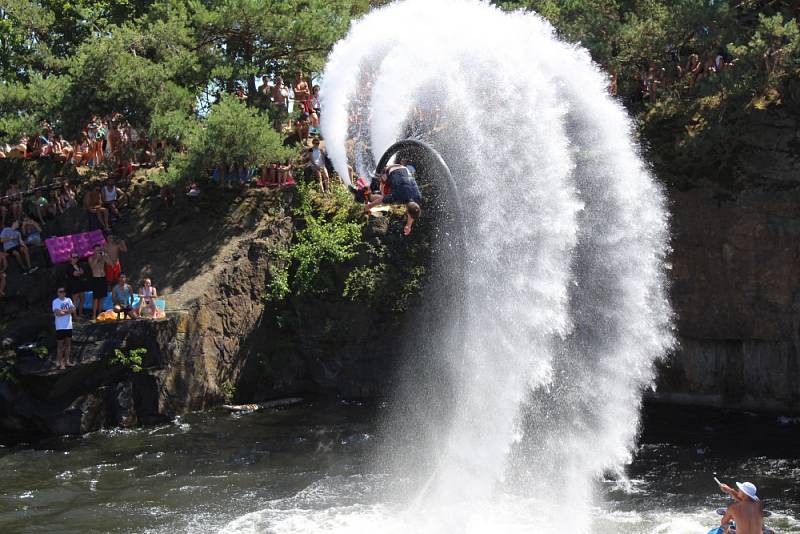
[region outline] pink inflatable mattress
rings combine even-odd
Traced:
[[[76,252],[82,259],[90,255],[95,244],[103,245],[106,243],[102,230],[94,230],[94,231],[57,237],[52,237],[45,240],[45,244],[49,254],[51,261],[55,264],[68,262],[72,252]]]

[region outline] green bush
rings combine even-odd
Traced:
[[[267,300],[277,302],[290,294],[319,296],[332,293],[338,286],[331,278],[331,271],[327,267],[346,262],[356,256],[365,220],[359,206],[355,205],[350,194],[338,184],[334,184],[330,194],[322,194],[317,191],[314,184],[301,182],[298,187],[299,205],[295,213],[303,218],[303,228],[295,233],[295,239],[287,252],[281,254],[283,268],[274,267],[271,271],[272,275]]]
[[[148,352],[146,348],[137,348],[135,349],[130,349],[127,353],[123,350],[119,349],[114,349],[114,357],[109,362],[110,365],[122,365],[128,367],[134,372],[138,372],[142,371],[143,356]]]

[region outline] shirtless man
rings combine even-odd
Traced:
[[[109,286],[116,284],[120,276],[121,266],[119,259],[120,252],[127,252],[128,250],[126,242],[110,234],[104,247],[105,257],[105,276]]]
[[[270,92],[272,101],[272,105],[284,108],[286,108],[287,104],[288,90],[284,84],[283,78],[279,75],[276,79],[275,85],[271,88]]]
[[[276,130],[281,131],[284,122],[288,116],[288,105],[287,107],[289,90],[284,84],[283,78],[278,76],[273,87],[269,89],[269,93],[273,110],[272,114],[273,118],[273,126]]]
[[[84,198],[84,208],[88,212],[96,215],[101,225],[105,231],[110,231],[108,209],[103,206],[103,200],[100,186],[96,186],[91,190],[87,192]]]
[[[93,246],[93,254],[89,256],[88,261],[92,275],[89,287],[92,292],[93,303],[92,310],[92,320],[96,320],[100,310],[101,304],[107,295],[108,289],[105,272],[106,260],[105,253],[99,244]]]
[[[731,496],[736,502],[729,505],[726,512],[721,521],[722,527],[726,533],[731,520],[735,521],[737,534],[762,534],[763,530],[763,521],[762,504],[756,495],[757,489],[755,485],[749,482],[741,483],[737,482],[738,491],[734,490],[725,484],[720,484],[720,489]]]
[[[303,71],[298,71],[295,81],[294,90],[294,94],[295,102],[302,106],[307,111],[309,111],[309,106],[308,101],[311,95],[308,84],[303,77]]]

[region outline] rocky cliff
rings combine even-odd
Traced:
[[[680,344],[679,349],[662,368],[655,397],[664,401],[723,406],[735,409],[775,410],[789,412],[800,412],[800,124],[797,117],[784,111],[752,112],[727,163],[738,178],[726,181],[737,186],[724,189],[710,181],[670,192],[673,236],[672,277],[672,295]]]

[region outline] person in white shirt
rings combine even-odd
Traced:
[[[308,151],[309,165],[315,176],[319,182],[321,192],[324,193],[328,192],[330,188],[329,180],[329,176],[326,165],[326,156],[320,147],[320,143],[319,139],[315,138],[312,143],[312,148]]]
[[[57,365],[59,369],[64,369],[69,366],[74,365],[69,361],[70,357],[73,317],[76,313],[76,309],[71,299],[66,296],[66,290],[63,286],[57,289],[57,297],[52,302],[52,310],[55,317],[55,324],[57,344]]]
[[[105,184],[102,189],[102,198],[103,206],[105,207],[118,218],[120,217],[119,204],[122,200],[124,193],[118,188],[116,186],[112,178],[107,178]]]

